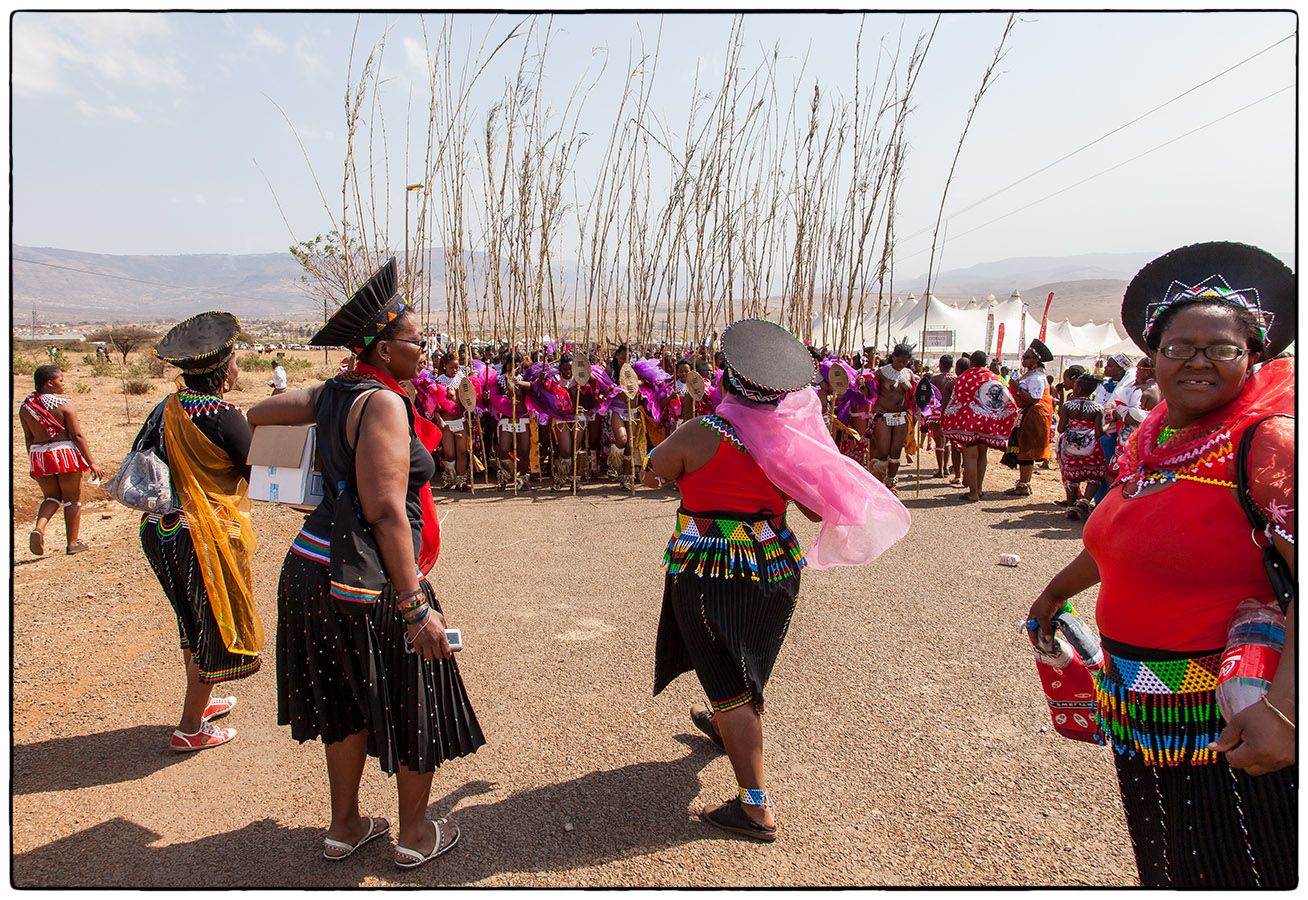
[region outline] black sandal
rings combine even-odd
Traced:
[[[721,736],[713,725],[713,714],[711,708],[698,709],[692,708],[690,712],[691,722],[712,741],[719,750],[725,752],[725,745]]]
[[[777,839],[777,827],[765,827],[751,819],[743,810],[738,796],[712,810],[702,810],[698,815],[702,820],[726,831],[737,834],[762,842],[771,843]]]

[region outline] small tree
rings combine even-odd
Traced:
[[[88,336],[87,340],[93,342],[104,342],[121,354],[124,366],[127,362],[127,355],[142,345],[158,339],[157,333],[150,329],[135,325],[123,325],[103,328]]]
[[[367,259],[367,247],[351,228],[348,241],[342,239],[340,232],[336,230],[293,245],[288,249],[300,263],[306,274],[300,277],[300,286],[311,297],[323,305],[324,321],[335,311],[371,273],[359,270],[357,261]]]

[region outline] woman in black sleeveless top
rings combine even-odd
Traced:
[[[314,344],[351,346],[361,359],[352,373],[344,373],[315,388],[272,397],[249,410],[251,425],[317,423],[317,455],[324,482],[324,501],[307,517],[286,558],[279,583],[277,643],[278,718],[300,742],[320,737],[325,745],[333,814],[322,856],[337,861],[390,829],[389,819],[359,815],[358,792],[365,754],[377,757],[384,772],[398,775],[400,818],[395,864],[405,869],[420,865],[455,846],[459,829],[445,819],[429,824],[425,818],[433,772],[443,761],[473,753],[485,742],[444,634],[445,622],[434,592],[416,568],[425,535],[421,492],[436,470],[433,458],[414,433],[414,413],[398,383],[417,375],[423,349],[418,324],[395,290],[393,260],[370,280],[313,340]],[[361,514],[370,527],[390,582],[377,598],[360,598],[330,580],[332,526],[340,492],[354,478]]]

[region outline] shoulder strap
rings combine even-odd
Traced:
[[[137,440],[133,443],[132,452],[139,452],[150,447],[158,446],[162,440],[162,430],[160,426],[163,410],[167,397],[152,410],[138,435]]]
[[[1254,503],[1250,492],[1248,476],[1248,468],[1253,439],[1256,431],[1263,423],[1279,414],[1274,414],[1259,419],[1247,426],[1242,435],[1237,451],[1236,468],[1237,498],[1251,525],[1256,531],[1265,531],[1268,523]]]
[[[353,442],[348,442],[349,456],[347,467],[349,486],[357,492],[357,480],[355,467],[358,440],[360,435],[363,418],[366,412],[366,408],[372,397],[382,389],[380,388],[366,392],[361,399],[354,401],[361,403],[359,415],[356,421],[356,428]]]

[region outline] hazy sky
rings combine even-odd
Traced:
[[[277,106],[293,121],[331,203],[338,204],[344,145],[344,97],[351,40],[358,28],[355,73],[368,46],[388,32],[382,92],[395,185],[408,180],[403,166],[404,114],[412,94],[415,144],[425,127],[426,79],[421,26],[417,15],[18,13],[12,20],[13,242],[107,253],[275,252],[328,229],[328,218],[294,135]],[[1238,239],[1287,254],[1294,245],[1296,147],[1294,89],[1236,111],[1296,82],[1293,38],[1048,171],[966,212],[956,212],[1294,33],[1291,13],[1241,13],[1023,14],[1011,38],[1001,76],[981,102],[950,192],[946,269],[1013,256],[1164,250],[1197,240]],[[685,121],[697,66],[701,85],[717,83],[732,16],[594,14],[556,17],[546,69],[546,101],[561,108],[580,79],[595,77],[607,51],[610,64],[587,101],[584,127],[606,139],[632,48],[661,39],[652,109],[674,128]],[[930,226],[965,114],[1006,19],[1001,13],[944,15],[916,93],[899,223],[901,271],[924,271]],[[752,70],[776,45],[780,85],[799,84],[806,97],[816,79],[830,96],[852,94],[858,15],[747,15],[742,66]],[[908,43],[935,18],[926,14],[869,14],[864,20],[864,77],[870,77],[877,43],[903,32]],[[464,44],[504,35],[522,14],[459,17],[456,32]],[[516,47],[488,67],[473,98],[475,122],[518,62]],[[1196,129],[1196,133],[1017,214],[991,221]],[[403,233],[403,197],[395,196],[392,234]]]

